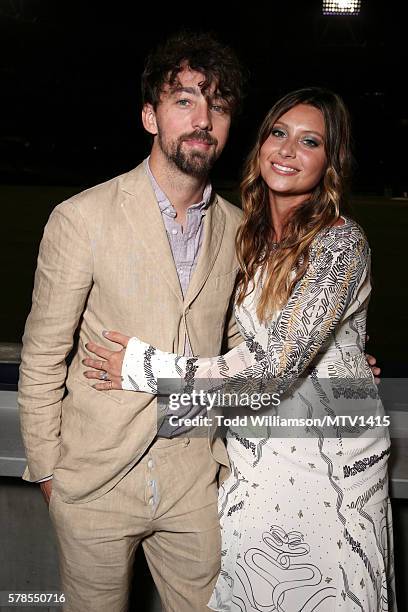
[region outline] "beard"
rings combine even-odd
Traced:
[[[159,129],[158,134],[158,140],[160,147],[166,158],[170,161],[183,173],[199,179],[203,179],[208,175],[218,156],[215,148],[218,143],[218,141],[206,132],[197,130],[192,133],[183,135],[173,142],[165,142]],[[193,150],[186,151],[182,148],[183,142],[191,139],[198,140],[211,145],[215,145],[214,148],[207,151]]]

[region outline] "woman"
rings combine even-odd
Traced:
[[[157,393],[157,378],[182,378],[189,391],[199,388],[199,379],[214,381],[215,388],[232,388],[250,377],[282,393],[278,414],[298,417],[336,414],[336,399],[350,392],[340,379],[360,384],[352,391],[378,414],[382,409],[373,390],[372,376],[364,356],[366,310],[370,293],[370,251],[364,234],[357,224],[342,214],[350,154],[348,114],[339,96],[325,90],[313,88],[292,92],[277,102],[266,116],[246,165],[242,187],[244,217],[236,240],[241,271],[234,312],[245,342],[219,358],[187,358],[163,352],[138,340],[111,333],[105,336],[127,347],[125,355],[89,346],[107,362],[88,360],[84,362],[105,372],[86,371],[87,378],[109,377],[109,383],[98,383],[98,389],[120,388]],[[233,473],[220,487],[219,506],[223,545],[221,573],[209,605],[212,610],[271,610],[284,611],[395,610],[392,582],[392,529],[387,476],[388,430],[379,428],[376,435],[369,437],[365,424],[360,427],[333,427],[330,433],[318,427],[306,429],[295,440],[281,437],[244,438],[235,428],[229,429],[227,443]],[[328,392],[323,379],[331,380],[334,390]]]

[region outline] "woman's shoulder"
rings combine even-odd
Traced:
[[[337,254],[344,251],[358,251],[365,255],[369,253],[369,245],[364,231],[358,223],[349,217],[342,216],[343,224],[338,224],[322,230],[317,234],[311,246],[311,255],[322,249]]]

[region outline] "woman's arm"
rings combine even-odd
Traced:
[[[309,266],[304,276],[298,283],[279,317],[250,338],[222,356],[211,358],[188,358],[161,351],[135,338],[129,340],[122,367],[122,389],[157,393],[157,383],[159,379],[183,379],[185,391],[190,392],[199,387],[197,379],[231,382],[254,378],[274,380],[278,390],[284,391],[298,378],[326,341],[357,296],[360,288],[367,279],[369,267],[369,250],[367,242],[358,226],[352,225],[350,230],[341,233],[338,240],[330,231],[315,242],[311,250]]]

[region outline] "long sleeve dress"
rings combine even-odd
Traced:
[[[305,426],[294,438],[280,429],[252,437],[233,427],[227,432],[227,447],[231,464],[231,475],[219,488],[219,510],[222,538],[221,572],[209,605],[211,610],[298,612],[360,611],[369,612],[396,610],[393,579],[392,523],[388,489],[387,461],[390,449],[387,427],[341,426],[337,423],[334,427]],[[367,406],[381,421],[383,412],[364,353],[366,316],[370,290],[370,252],[364,233],[355,222],[346,218],[344,225],[330,228],[319,233],[311,245],[307,270],[295,287],[286,305],[265,325],[255,316],[261,281],[258,276],[253,291],[234,312],[244,341],[225,355],[211,358],[187,358],[163,352],[135,338],[129,341],[122,370],[124,389],[157,393],[158,379],[180,379],[189,391],[201,388],[199,380],[206,380],[207,389],[231,386],[249,379],[270,382],[281,395],[277,416],[307,417],[335,415],[339,401],[350,401],[363,414]]]

